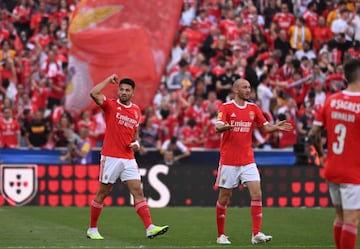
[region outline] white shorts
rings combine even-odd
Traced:
[[[114,184],[118,178],[123,182],[129,180],[140,180],[141,178],[136,160],[134,159],[114,158],[116,157],[105,156],[101,155],[100,164],[100,168],[99,181],[105,184],[110,183]]]
[[[260,181],[260,176],[257,167],[255,163],[254,163],[243,166],[235,166],[223,165],[219,165],[218,169],[218,173],[216,181],[216,186],[225,188],[230,189],[235,188],[239,185],[240,181],[243,185],[247,182],[254,181]]]
[[[360,185],[350,184],[337,184],[329,182],[328,181],[330,195],[333,205],[343,206],[341,207],[345,210],[360,210]]]

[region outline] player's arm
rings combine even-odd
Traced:
[[[311,129],[309,133],[310,142],[313,144],[320,158],[323,158],[324,154],[322,145],[321,136],[321,130],[322,130],[321,126],[314,124],[313,124]]]
[[[215,130],[217,133],[221,133],[232,129],[234,127],[229,124],[225,122],[216,122],[215,126]]]
[[[277,131],[291,131],[293,128],[293,126],[285,120],[281,121],[279,121],[279,122],[275,124],[271,124],[267,122],[262,128],[265,132],[270,133]]]
[[[139,127],[138,125],[135,129],[133,142],[128,146],[131,148],[135,151],[139,150],[140,148],[140,144],[139,140],[140,142],[139,133]]]
[[[90,95],[93,100],[99,105],[102,105],[104,101],[104,95],[101,93],[104,88],[109,84],[117,84],[118,80],[118,76],[115,74],[113,74],[105,79],[94,87],[92,89],[90,92]]]

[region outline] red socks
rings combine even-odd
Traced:
[[[136,210],[137,213],[141,219],[146,229],[147,228],[152,224],[152,221],[149,208],[147,204],[146,200],[143,200],[139,202],[134,204],[134,206]]]
[[[217,223],[218,237],[220,237],[220,235],[225,234],[225,227],[226,211],[227,207],[226,203],[225,205],[220,204],[217,200],[216,207],[216,219]]]
[[[356,226],[349,224],[343,224],[342,227],[340,242],[340,247],[338,248],[345,249],[354,249],[356,248],[357,240],[357,235],[358,229]]]
[[[256,235],[259,231],[260,233],[262,222],[262,201],[260,200],[252,200],[251,203],[251,208],[252,226],[252,231],[253,235]]]
[[[94,199],[91,203],[90,208],[90,228],[95,228],[97,227],[97,223],[103,207],[103,204],[99,203],[97,203]]]
[[[336,247],[336,249],[340,249],[340,241],[342,230],[343,223],[339,222],[334,222],[333,227],[333,236]]]

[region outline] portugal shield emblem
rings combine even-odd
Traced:
[[[37,192],[37,165],[0,165],[0,177],[1,181],[0,192],[8,202],[12,205],[21,206],[26,204],[30,202],[35,196]]]

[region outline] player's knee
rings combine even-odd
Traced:
[[[144,197],[143,191],[141,187],[142,186],[134,186],[136,187],[132,187],[130,190],[131,193],[135,199],[138,198]]]
[[[252,191],[250,192],[250,196],[252,200],[258,200],[262,199],[262,191],[260,190],[255,190],[257,191]]]
[[[226,205],[230,202],[232,194],[230,193],[225,193],[227,194],[223,194],[219,195],[218,200],[218,202],[222,205]]]

